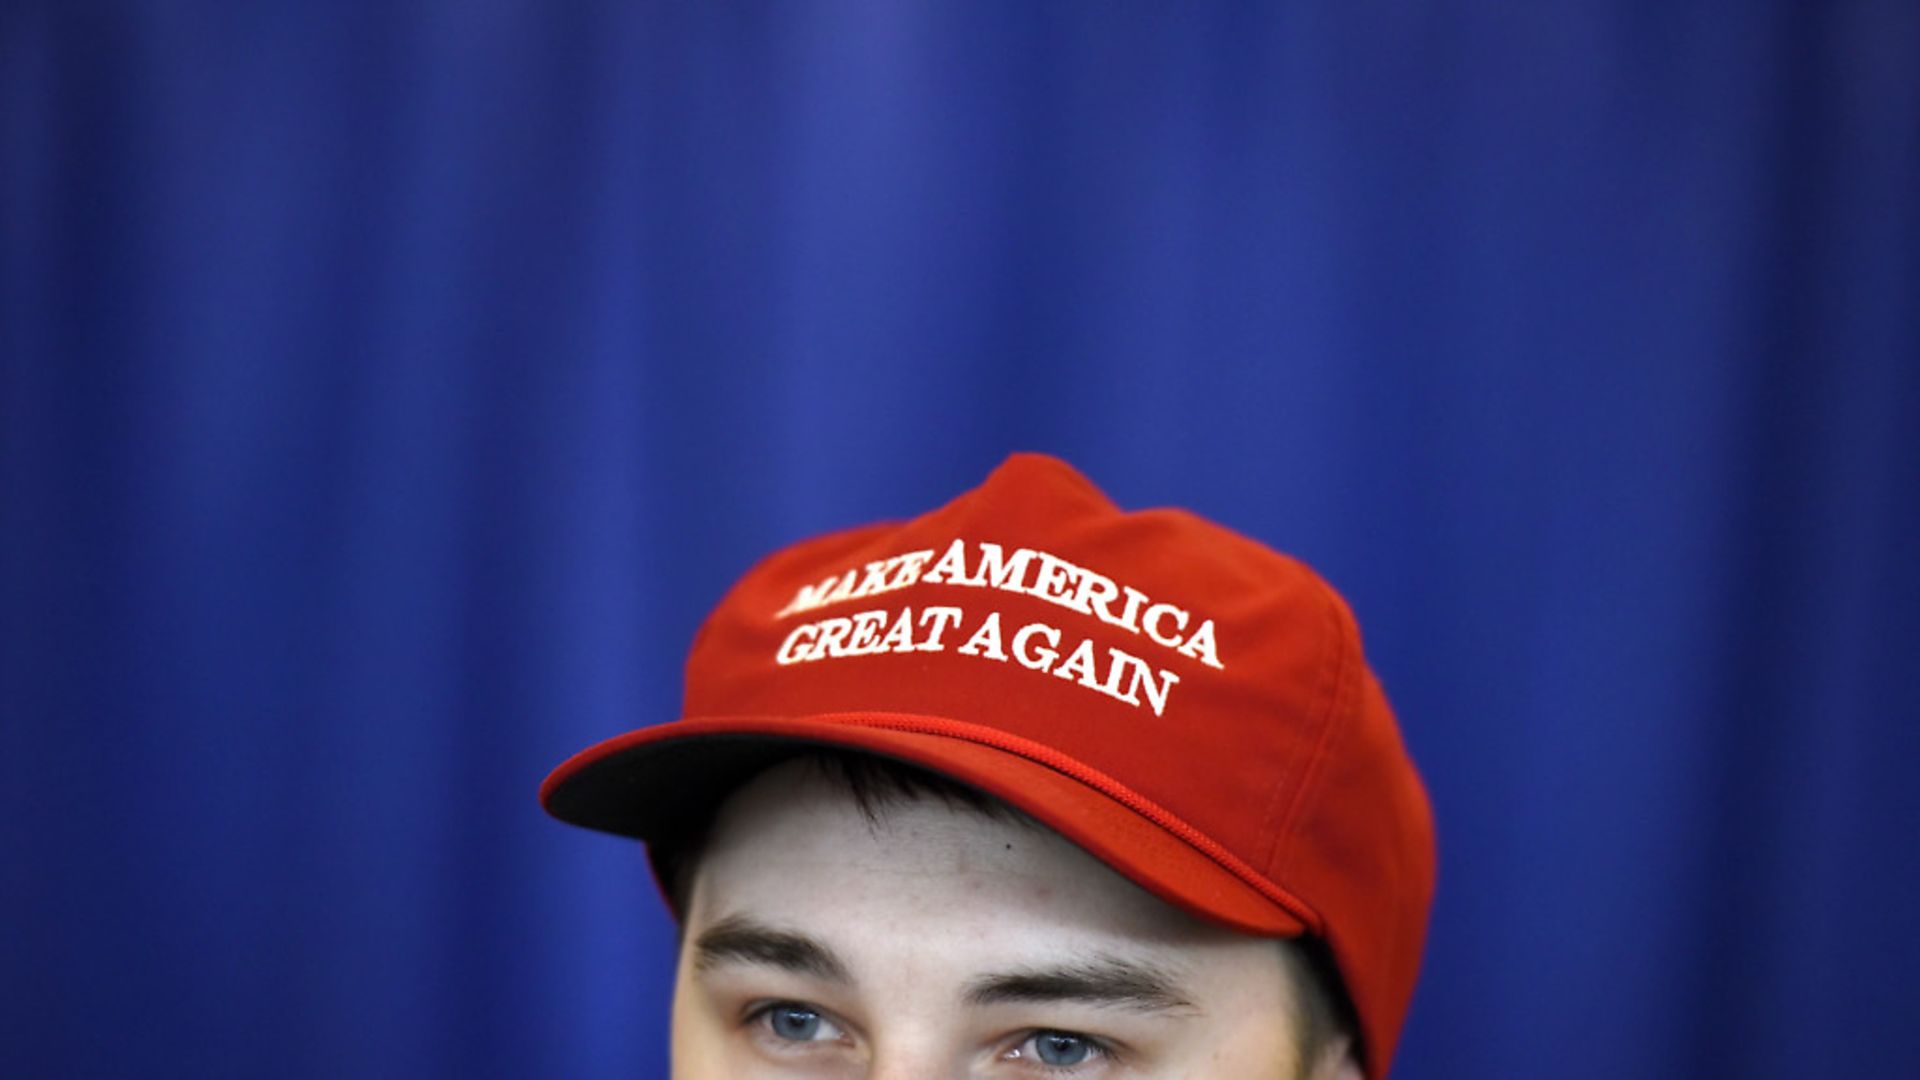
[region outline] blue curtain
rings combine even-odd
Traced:
[[[1443,859],[1432,935],[1397,1077],[1907,1076],[1920,1056],[1920,570],[1920,7],[1907,0],[1819,3],[1267,4],[127,3],[15,0],[0,7],[0,1074],[23,1077],[631,1077],[661,1074],[673,938],[635,847],[547,821],[533,796],[546,769],[588,741],[676,715],[679,659],[703,611],[753,558],[808,533],[932,507],[1020,448],[1063,454],[1127,505],[1184,504],[1310,560],[1350,596],[1436,801]]]

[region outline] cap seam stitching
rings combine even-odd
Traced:
[[[1266,864],[1274,874],[1280,873],[1280,864],[1292,858],[1292,829],[1321,771],[1338,724],[1344,679],[1352,651],[1346,636],[1341,631],[1338,607],[1323,588],[1323,615],[1331,630],[1335,646],[1327,664],[1318,697],[1324,704],[1319,711],[1320,728],[1305,766],[1283,812],[1272,828],[1272,838],[1266,853]],[[1274,821],[1270,801],[1267,820]],[[1275,800],[1286,793],[1276,788]]]

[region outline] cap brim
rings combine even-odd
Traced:
[[[1067,769],[962,735],[969,725],[907,714],[861,714],[859,724],[843,716],[693,718],[633,731],[590,747],[557,766],[541,786],[541,801],[553,816],[573,824],[648,841],[669,836],[708,816],[725,793],[754,774],[811,746],[846,747],[904,761],[953,778],[1009,803],[1066,837],[1152,894],[1199,917],[1251,935],[1286,937],[1317,931],[1314,914],[1241,865],[1151,803],[1087,769]]]

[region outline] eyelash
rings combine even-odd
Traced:
[[[1119,1054],[1112,1044],[1100,1038],[1080,1032],[1054,1028],[1039,1028],[1022,1033],[1014,1044],[1000,1055],[1000,1060],[1013,1060],[1015,1055],[1045,1076],[1069,1077],[1084,1074],[1088,1066],[1112,1065],[1118,1062]],[[1074,1065],[1063,1066],[1049,1065],[1039,1060],[1037,1050],[1027,1057],[1027,1048],[1043,1036],[1064,1035],[1083,1041],[1091,1052],[1085,1060]]]
[[[1086,1066],[1117,1063],[1121,1057],[1114,1045],[1104,1039],[1080,1032],[1054,1028],[1035,1028],[1023,1032],[996,1056],[999,1061],[1018,1061],[1045,1076],[1068,1077],[1083,1074]],[[848,1027],[829,1012],[801,1001],[783,999],[764,1002],[751,1006],[742,1018],[743,1026],[755,1028],[760,1036],[787,1049],[798,1049],[817,1042],[827,1042],[832,1040],[796,1040],[783,1038],[772,1030],[772,1016],[780,1010],[787,1009],[811,1013],[843,1035]],[[1087,1059],[1074,1065],[1062,1066],[1040,1062],[1037,1049],[1029,1050],[1041,1036],[1064,1035],[1084,1041],[1090,1051]]]
[[[784,1049],[796,1049],[817,1043],[826,1043],[834,1040],[787,1039],[772,1030],[773,1015],[782,1010],[791,1010],[810,1013],[819,1018],[820,1022],[845,1035],[848,1027],[827,1011],[801,1001],[780,999],[762,1002],[749,1007],[742,1019],[743,1026],[756,1029],[756,1034]]]

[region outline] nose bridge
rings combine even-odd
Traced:
[[[922,1052],[907,1052],[885,1053],[877,1055],[870,1070],[864,1080],[968,1080],[969,1074],[965,1067],[936,1055],[929,1048]]]
[[[951,1043],[950,1036],[936,1024],[904,1026],[889,1032],[874,1045],[870,1066],[863,1080],[967,1080],[972,1075],[964,1054]]]

